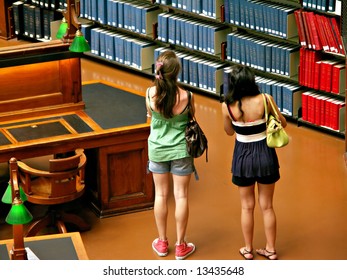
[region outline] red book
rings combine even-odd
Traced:
[[[306,56],[306,49],[303,47],[301,47],[300,50],[300,55],[299,72],[299,84],[301,85],[305,85],[305,66],[306,60],[305,62]]]
[[[315,115],[314,122],[315,124],[320,126],[322,124],[321,121],[321,110],[322,96],[317,96],[314,100],[315,102],[314,107],[315,113],[314,111]]]
[[[302,11],[302,16],[303,22],[306,38],[306,43],[308,48],[311,49],[313,48],[313,40],[311,32],[309,26],[309,20],[307,14],[309,12],[305,11]]]
[[[302,47],[306,47],[307,46],[306,39],[305,31],[302,16],[302,10],[300,9],[296,10],[295,9],[294,13],[297,25],[299,38],[300,43]]]
[[[324,26],[325,31],[327,36],[326,36],[328,40],[329,50],[331,52],[338,53],[338,48],[339,50],[337,43],[336,43],[334,35],[332,31],[332,26],[329,17],[323,16],[322,15],[322,19]]]
[[[318,90],[319,89],[320,81],[321,64],[322,61],[317,61],[315,62],[314,71],[314,79],[313,88]]]
[[[308,91],[307,92],[303,92],[301,96],[302,102],[301,107],[302,105],[302,119],[306,121],[308,121],[308,96],[312,93]]]
[[[326,70],[325,76],[326,74],[325,91],[327,92],[331,92],[332,82],[332,73],[333,65],[337,64],[338,62],[339,61],[330,60],[326,65]]]
[[[331,92],[336,94],[340,94],[344,93],[346,86],[346,65],[344,64],[335,64],[334,66],[333,64],[332,75],[332,85]]]
[[[323,96],[321,102],[321,125],[324,126],[326,125],[326,105],[328,98],[329,97]]]
[[[312,48],[315,50],[322,50],[322,45],[318,35],[314,12],[306,12],[308,27],[309,27],[312,40]]]
[[[315,14],[315,18],[317,29],[318,34],[322,45],[323,50],[325,51],[329,51],[329,46],[325,31],[324,24],[321,18],[324,16],[317,14]]]
[[[309,96],[308,94],[307,107],[307,117],[308,121],[314,124],[315,122],[315,100],[318,95],[316,94],[310,94]]]
[[[343,44],[340,31],[339,26],[335,17],[331,17],[330,20],[332,27],[333,33],[335,37],[337,45],[338,45],[338,51],[339,53],[344,55],[345,53],[343,46]]]
[[[327,90],[326,89],[326,84],[327,80],[326,82],[327,70],[327,65],[329,62],[329,60],[322,60],[321,64],[320,73],[321,71],[320,80],[319,89],[323,91]]]

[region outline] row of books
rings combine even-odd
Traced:
[[[178,78],[178,81],[194,87],[197,87],[213,94],[220,95],[223,83],[223,75],[224,69],[228,65],[225,63],[216,61],[212,61],[203,57],[198,55],[194,55],[179,51],[176,51],[176,55],[177,55],[180,61],[182,66],[182,70]],[[160,47],[155,49],[154,58],[154,62],[159,54],[164,51],[170,49],[166,47]]]
[[[341,15],[341,10],[342,0],[303,0],[302,3],[303,7],[309,9],[326,12],[336,13],[335,14]]]
[[[255,37],[254,35],[237,32],[228,33],[227,38],[227,47],[226,54],[227,60],[240,64],[246,65],[258,70],[270,73],[282,75],[289,77],[294,77],[298,75],[299,55],[299,46],[288,43],[282,43],[272,42],[267,39]]]
[[[204,16],[210,17],[214,19],[218,19],[221,17],[220,8],[224,3],[225,5],[225,1],[221,0],[156,0],[155,3],[166,5],[170,5],[175,8],[183,10],[189,12],[198,14]]]
[[[300,48],[300,60],[299,81],[300,85],[306,86],[314,89],[324,91],[330,93],[341,95],[345,95],[346,83],[346,66],[344,61],[337,59],[323,59],[321,53],[310,50],[305,48]]]
[[[95,28],[87,27],[89,32],[84,25],[82,30],[87,36],[85,37],[89,39],[92,54],[108,60],[120,63],[139,70],[147,70],[151,73],[154,57],[154,50],[156,47],[155,43],[147,40],[134,38],[134,37],[117,32],[101,28]]]
[[[328,96],[325,96],[319,93],[312,91],[306,91],[302,93],[302,119],[313,124],[320,126],[340,132],[344,130],[345,110],[345,102],[337,100]]]
[[[162,13],[158,15],[158,40],[172,44],[175,44],[180,46],[214,55],[220,54],[222,49],[222,43],[226,41],[227,34],[232,30],[225,25],[192,18],[182,14],[166,13]]]
[[[157,16],[162,10],[158,6],[154,6],[147,2],[132,0],[81,0],[81,9],[80,13],[82,17],[90,20],[97,21],[101,24],[103,24],[128,30],[132,32],[143,34],[149,36],[153,34],[153,24],[157,22]]]
[[[66,0],[24,0],[20,2],[22,2],[26,4],[34,5],[45,9],[51,10],[55,10],[63,8],[66,3]]]
[[[51,27],[51,22],[58,20],[62,18],[62,14],[56,11],[51,9],[47,9],[31,4],[25,3],[22,1],[17,1],[12,4],[13,10],[14,25],[15,35],[24,35],[34,39],[41,40],[41,39],[48,40],[52,40]]]
[[[299,10],[295,10],[295,16],[298,28],[300,44],[304,47],[315,50],[323,50],[329,52],[345,55],[345,51],[343,45],[338,21],[336,17],[332,16],[328,16],[320,14],[315,13],[311,11]]]
[[[225,22],[233,24],[268,34],[270,35],[288,39],[290,38],[297,37],[297,29],[294,15],[294,11],[298,8],[282,4],[265,1],[253,0],[224,0],[225,12]]]
[[[299,109],[301,106],[301,93],[303,92],[302,87],[292,83],[285,82],[281,82],[273,79],[257,76],[256,75],[255,80],[261,93],[267,93],[273,97],[280,111],[288,116],[297,117],[299,113]],[[223,94],[226,95],[229,90],[229,78],[231,70],[231,66],[224,68],[223,79]]]

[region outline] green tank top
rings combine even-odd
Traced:
[[[151,110],[152,115],[151,122],[151,131],[148,140],[148,150],[149,160],[156,162],[161,162],[184,158],[190,156],[187,151],[185,136],[185,129],[188,122],[188,110],[186,109],[182,114],[176,115],[169,119],[164,118],[160,113]]]

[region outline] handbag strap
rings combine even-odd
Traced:
[[[268,94],[262,94],[263,99],[264,103],[265,112],[266,118],[266,123],[268,120],[268,111],[267,104],[266,100],[268,100],[272,108],[272,110],[274,113],[276,119],[278,120],[279,118],[277,111],[274,106],[274,105],[271,100],[272,99],[267,97]]]
[[[265,95],[266,94],[261,94],[263,99],[265,111],[266,124],[268,121],[268,114],[267,101],[266,101],[267,99]]]
[[[194,120],[195,120],[195,117],[193,113],[192,112],[191,98],[192,94],[191,91],[187,91],[188,93],[188,105],[187,105],[189,110],[188,113],[189,119]]]

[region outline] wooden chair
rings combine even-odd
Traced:
[[[84,176],[84,171],[86,163],[86,157],[83,149],[78,149],[72,156],[61,158],[57,158],[49,159],[49,170],[47,171],[32,168],[22,161],[17,161],[19,176],[21,185],[28,198],[29,203],[49,206],[49,210],[45,216],[29,225],[26,236],[34,236],[46,227],[55,225],[62,234],[68,232],[64,223],[69,223],[75,225],[81,231],[89,230],[90,226],[82,218],[75,214],[67,213],[62,210],[57,210],[55,206],[61,205],[75,200],[81,197],[85,191]]]

